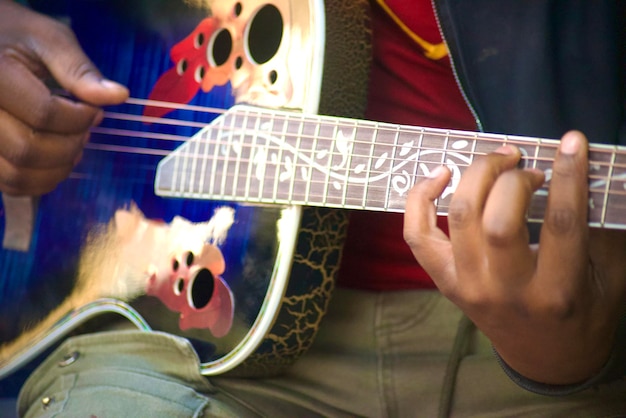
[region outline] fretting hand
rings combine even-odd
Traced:
[[[618,321],[626,300],[626,234],[622,231],[589,229],[587,225],[588,208],[587,145],[585,137],[577,132],[569,132],[563,138],[554,163],[547,208],[538,246],[530,245],[524,217],[532,194],[544,183],[544,175],[541,171],[515,169],[521,155],[515,147],[504,147],[472,164],[465,172],[450,204],[449,217],[450,238],[437,228],[434,201],[445,188],[450,178],[450,172],[443,167],[413,188],[407,201],[404,235],[416,258],[431,276],[443,294],[460,307],[488,337],[507,364],[526,377],[546,384],[568,384],[581,382],[597,373],[605,363],[609,355]]]
[[[17,195],[41,195],[51,190],[68,175],[81,157],[83,148],[89,137],[89,129],[102,119],[101,106],[121,103],[128,97],[127,88],[103,78],[81,49],[70,29],[58,22],[29,10],[9,0],[0,0],[0,192]],[[47,86],[52,82],[59,85],[73,100],[54,94]]]

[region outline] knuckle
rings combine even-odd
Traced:
[[[526,224],[519,219],[515,219],[510,216],[502,215],[504,216],[497,216],[483,217],[482,227],[485,240],[490,246],[497,247],[505,247],[517,242],[522,234],[527,235]]]
[[[453,198],[450,204],[448,212],[448,218],[450,227],[456,229],[463,229],[468,227],[471,222],[473,211],[471,205],[467,200],[460,198]]]
[[[571,292],[565,289],[560,289],[552,292],[548,299],[544,299],[543,303],[540,307],[541,312],[545,315],[560,320],[566,320],[574,316],[576,312],[576,303]]]
[[[47,98],[38,101],[38,103],[31,109],[30,116],[30,124],[33,129],[37,131],[44,131],[48,129],[56,116],[56,110],[54,104],[54,100],[52,96],[48,96]]]
[[[578,219],[574,210],[570,208],[549,208],[544,220],[545,227],[547,227],[549,231],[556,235],[560,235],[564,236],[572,234],[577,231]]]
[[[30,137],[26,139],[19,139],[11,142],[11,147],[7,146],[5,155],[9,163],[14,167],[11,167],[15,170],[21,167],[26,167],[32,163],[34,151],[31,145],[35,139],[36,134],[32,132],[29,135]],[[11,176],[14,172],[10,172],[6,175]]]

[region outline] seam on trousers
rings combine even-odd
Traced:
[[[385,371],[385,358],[383,348],[388,342],[388,335],[382,335],[383,309],[382,310],[384,294],[381,292],[376,296],[374,330],[373,334],[375,339],[374,343],[376,348],[377,374],[377,381],[378,395],[380,402],[380,408],[385,417],[389,417],[389,404],[386,395],[387,377]],[[382,339],[386,340],[381,343]]]
[[[455,338],[446,369],[440,396],[440,401],[438,415],[439,418],[445,418],[449,417],[451,410],[458,371],[461,362],[467,353],[469,337],[475,328],[474,324],[467,316],[463,315],[459,321]]]

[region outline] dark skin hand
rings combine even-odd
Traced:
[[[520,157],[519,149],[508,146],[478,160],[467,169],[451,201],[449,213],[450,238],[437,228],[434,201],[445,189],[452,174],[443,166],[413,188],[407,200],[404,236],[416,258],[431,276],[443,294],[463,310],[489,338],[500,355],[513,369],[530,379],[547,384],[570,384],[582,382],[597,373],[608,360],[619,319],[626,301],[626,234],[622,231],[590,229],[587,224],[588,215],[587,140],[580,132],[569,132],[563,138],[554,163],[547,208],[538,246],[530,244],[524,217],[532,194],[545,180],[541,171],[515,169]]]
[[[83,52],[70,29],[60,23],[7,0],[0,0],[0,96],[0,191],[7,194],[37,196],[49,192],[65,179],[80,160],[84,146],[89,139],[90,128],[102,120],[102,106],[121,103],[128,98],[128,89],[104,78]],[[65,98],[53,92],[47,86],[52,79],[73,99]]]

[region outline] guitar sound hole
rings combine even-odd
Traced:
[[[262,64],[268,62],[277,52],[281,42],[283,33],[283,19],[278,9],[274,6],[269,4],[262,7],[255,15],[250,24],[247,39],[247,49],[252,59],[258,64]]]
[[[233,43],[231,33],[227,30],[222,28],[216,35],[213,40],[212,47],[210,51],[210,61],[213,65],[217,67],[222,65],[227,62],[232,52]]]
[[[210,301],[214,292],[214,277],[210,270],[204,268],[199,271],[193,281],[190,292],[192,307],[196,309],[203,309]]]
[[[191,266],[193,264],[194,260],[194,255],[192,252],[188,252],[186,256],[186,264],[187,266]]]
[[[243,8],[242,4],[238,2],[234,7],[234,13],[236,17],[240,16],[243,10]]]

